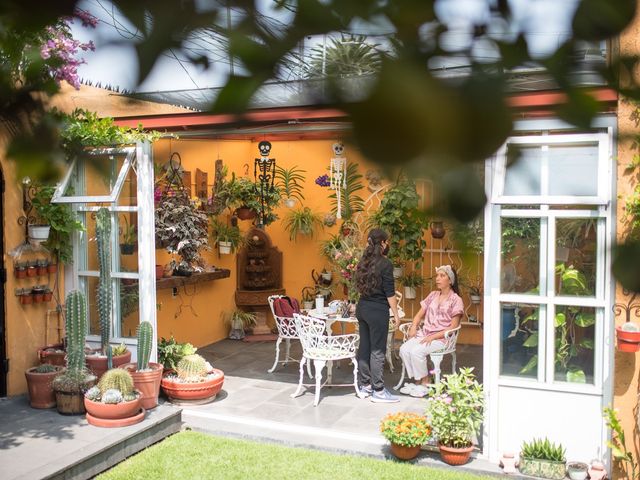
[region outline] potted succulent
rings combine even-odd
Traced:
[[[323,226],[322,220],[320,216],[312,211],[308,206],[297,210],[291,210],[288,212],[283,220],[284,229],[289,232],[289,237],[291,241],[295,241],[298,235],[302,235],[312,237],[316,226]]]
[[[127,215],[125,213],[124,217],[125,223],[124,227],[121,231],[122,235],[122,243],[120,243],[120,251],[122,255],[130,255],[134,254],[137,241],[137,229],[135,225],[130,225],[127,219]]]
[[[169,340],[162,338],[158,343],[157,349],[158,351],[158,362],[163,365],[164,373],[174,372],[179,361],[184,357],[188,355],[193,355],[198,349],[189,343],[178,343],[172,335]]]
[[[86,418],[89,424],[100,427],[120,427],[132,425],[138,423],[144,419],[145,409],[141,407],[141,394],[134,389],[134,381],[127,369],[113,368],[104,373],[97,385],[88,390],[84,396],[84,403],[87,413]]]
[[[380,425],[381,434],[391,443],[391,450],[394,455],[401,460],[409,460],[414,458],[419,454],[421,446],[430,439],[431,429],[425,416],[409,412],[399,412],[397,413],[390,413],[383,418]]]
[[[132,376],[135,388],[141,395],[141,406],[147,410],[154,408],[158,405],[158,399],[163,371],[163,364],[150,362],[151,351],[153,332],[153,328],[150,322],[146,321],[141,321],[137,330],[137,363],[130,363],[126,364],[121,367],[127,370]]]
[[[100,208],[96,216],[96,234],[99,269],[99,275],[97,291],[97,304],[99,317],[101,341],[101,349],[86,357],[87,366],[99,379],[107,370],[130,362],[131,354],[124,344],[114,347],[110,347],[113,292],[110,274],[111,270],[110,237],[111,239],[111,216],[107,208]]]
[[[483,411],[484,399],[483,388],[476,380],[472,372],[474,368],[461,368],[458,373],[446,376],[429,391],[426,413],[434,434],[438,441],[438,445],[442,460],[451,465],[461,465],[467,462],[474,447],[473,440],[479,429],[483,419]]]
[[[221,389],[224,381],[224,374],[221,370],[213,368],[204,358],[196,354],[184,356],[178,363],[176,367],[175,374],[169,374],[162,379],[161,385],[164,392],[171,402],[195,401],[201,403],[204,401],[212,401]]]
[[[523,442],[521,449],[519,468],[522,474],[545,478],[554,479],[564,479],[566,474],[566,467],[565,450],[561,444],[551,443],[547,438],[543,439],[535,439],[530,442]]]
[[[55,407],[56,403],[55,395],[52,387],[52,383],[55,377],[62,372],[63,367],[49,364],[42,364],[35,367],[29,368],[25,373],[28,389],[29,403],[32,408],[46,409]]]
[[[404,295],[405,299],[416,299],[416,289],[424,284],[424,279],[418,271],[413,271],[408,273],[404,275],[399,278],[399,282],[404,286]]]
[[[155,221],[156,243],[164,246],[169,253],[181,255],[182,261],[191,272],[196,267],[200,267],[204,264],[200,252],[208,248],[208,218],[206,214],[196,208],[184,191],[180,191],[174,196],[163,195],[161,200],[155,211]]]
[[[287,208],[294,208],[297,199],[301,204],[304,197],[302,193],[303,189],[302,184],[305,179],[304,175],[305,171],[294,166],[289,169],[286,169],[276,165],[276,184],[284,198],[284,203]]]
[[[237,226],[230,226],[220,219],[211,219],[211,232],[214,244],[218,246],[220,254],[229,254],[233,251],[237,250],[244,243],[244,238],[241,232]]]
[[[79,414],[85,412],[83,398],[84,392],[94,385],[97,377],[88,373],[85,367],[85,355],[84,350],[86,333],[88,329],[86,310],[86,301],[84,295],[78,291],[72,291],[67,295],[65,303],[65,321],[67,356],[67,369],[53,380],[52,386],[56,396],[56,406],[60,414]]]

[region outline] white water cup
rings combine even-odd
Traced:
[[[324,298],[322,295],[318,295],[315,299],[315,304],[316,310],[322,313],[324,309]]]

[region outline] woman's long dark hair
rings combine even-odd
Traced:
[[[382,242],[388,240],[389,236],[383,229],[375,228],[369,232],[367,240],[367,245],[359,262],[355,273],[356,279],[356,290],[363,296],[368,296],[381,284],[380,265],[384,257],[383,251]]]
[[[458,280],[458,276],[457,272],[453,266],[451,266],[452,272],[453,270],[455,280],[453,284],[451,284],[451,288],[456,294],[460,296],[460,292]]]

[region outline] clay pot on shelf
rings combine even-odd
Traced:
[[[19,279],[26,278],[27,275],[26,266],[22,265],[16,265],[14,268],[14,276]]]
[[[36,277],[37,275],[37,269],[36,265],[28,265],[26,269],[27,275],[27,277]]]
[[[36,265],[37,271],[37,275],[40,276],[44,276],[48,274],[47,266],[46,262],[42,261],[43,262],[38,262]]]
[[[31,293],[33,297],[33,302],[36,303],[42,303],[44,299],[44,295],[45,289],[41,287],[33,287],[31,291]]]
[[[55,263],[50,263],[47,265],[47,269],[48,273],[57,273],[58,269],[58,265]]]
[[[20,303],[23,305],[33,304],[33,297],[30,290],[24,290],[23,292],[19,294]]]
[[[43,297],[43,301],[45,302],[49,302],[51,301],[53,297],[53,293],[52,290],[48,289],[47,288],[44,292]]]

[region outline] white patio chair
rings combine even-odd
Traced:
[[[299,359],[290,356],[290,344],[291,340],[298,340],[298,338],[295,323],[293,317],[282,317],[275,314],[274,303],[275,299],[282,298],[284,295],[272,295],[268,297],[268,302],[272,313],[274,317],[278,332],[278,338],[276,342],[276,353],[274,363],[267,373],[273,373],[279,363],[284,364],[292,362],[298,363]],[[284,360],[280,360],[280,344],[284,339],[286,344],[285,351]],[[311,372],[310,365],[308,362],[307,366],[307,370],[310,377],[313,378]]]
[[[445,354],[452,354],[452,373],[456,373],[456,348],[457,340],[461,326],[446,331],[443,342],[445,344],[443,348],[428,355],[431,359],[434,365],[435,383],[439,383],[441,372],[440,365]],[[412,324],[410,323],[404,323],[399,328],[403,335],[403,343],[408,339],[408,332]],[[403,361],[400,382],[393,388],[396,390],[403,386],[406,369]]]
[[[389,309],[390,322],[391,322],[387,338],[387,342],[386,359],[389,366],[390,372],[394,373],[393,355],[395,331],[392,324],[393,320],[393,312]],[[405,319],[405,314],[401,305],[403,295],[400,291],[395,291],[395,295],[397,302],[398,313],[401,321],[404,317]]]
[[[337,335],[328,336],[326,333],[324,320],[295,313],[294,318],[297,331],[303,350],[303,357],[300,361],[300,372],[298,388],[290,397],[295,398],[301,395],[304,386],[315,386],[314,406],[318,405],[322,386],[326,384],[322,380],[322,372],[327,363],[335,360],[350,359],[353,365],[353,386],[356,394],[358,394],[357,375],[358,367],[356,357],[359,335],[355,334]],[[304,364],[308,361],[313,361],[315,372],[315,384],[303,384]],[[351,386],[351,384],[331,384],[331,386]]]

